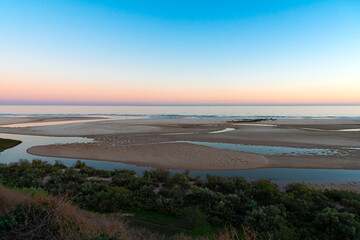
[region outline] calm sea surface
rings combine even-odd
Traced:
[[[347,117],[360,118],[360,105],[348,106],[61,106],[29,105],[25,106],[13,105],[0,105],[0,115],[10,116],[27,115],[46,115],[77,116],[82,115],[125,116],[149,117],[153,118],[164,117],[206,117],[210,118],[221,117],[227,117],[231,118],[242,117],[263,117],[286,118],[306,118],[310,117],[323,118],[332,118]]]

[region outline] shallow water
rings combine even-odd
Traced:
[[[255,153],[267,155],[285,155],[298,156],[303,155],[307,156],[312,155],[340,155],[339,151],[330,149],[305,148],[282,147],[274,146],[249,145],[239,144],[220,143],[212,142],[208,142],[186,141],[178,141],[176,142],[189,143],[199,145],[207,146],[220,149],[224,149],[238,151]]]
[[[332,130],[324,129],[308,128],[302,128],[303,130],[318,131],[336,132],[359,132],[360,130],[360,129],[344,129]]]
[[[241,176],[250,181],[258,179],[269,179],[281,186],[282,186],[291,182],[309,182],[314,184],[331,183],[344,183],[352,181],[359,181],[360,177],[360,170],[317,169],[302,169],[280,168],[266,168],[264,169],[238,170],[206,171],[196,170],[190,172],[190,176],[199,176],[203,178],[208,174],[225,177],[236,176]],[[53,163],[57,160],[59,160],[67,166],[73,166],[78,159],[73,159],[49,157],[35,156],[28,153],[25,151],[30,147],[39,145],[56,144],[62,144],[78,142],[89,142],[93,141],[92,139],[77,137],[54,137],[32,136],[12,134],[4,134],[0,133],[0,138],[18,139],[24,142],[19,145],[0,153],[0,163],[7,163],[16,162],[20,159],[25,159],[30,160],[39,159]],[[109,170],[122,169],[134,170],[137,175],[141,176],[143,171],[153,169],[149,167],[143,167],[117,162],[100,161],[90,160],[80,160],[85,162],[89,166],[99,169]],[[183,172],[183,170],[170,170],[172,173]]]
[[[216,134],[223,133],[231,131],[234,131],[236,129],[234,128],[225,128],[225,129],[214,131],[208,133],[211,134]]]
[[[54,144],[82,143],[93,142],[93,139],[86,138],[82,137],[56,137],[36,136],[13,134],[6,134],[0,133],[0,138],[4,138],[18,140],[22,141],[22,143],[10,149],[8,149],[0,153],[0,163],[6,163],[6,164],[19,161],[20,159],[29,160],[29,161],[37,159],[41,160],[46,161],[53,164],[58,160],[65,164],[67,166],[71,166],[75,165],[76,161],[80,160],[86,162],[87,165],[100,169],[108,170],[121,169],[136,169],[137,173],[141,174],[144,170],[152,168],[144,167],[138,167],[127,164],[122,163],[90,160],[74,159],[68,158],[52,157],[38,156],[27,153],[27,149],[31,147],[36,146]]]
[[[99,121],[112,120],[110,119],[95,119],[97,120],[91,119],[93,120],[78,120],[60,121],[56,121],[38,122],[18,123],[9,124],[5,125],[0,125],[0,127],[18,128],[25,127],[32,127],[45,126],[62,125],[64,124],[79,123],[94,122]]]
[[[29,159],[40,158],[48,161],[52,159],[52,158],[47,159],[46,157],[38,157],[27,153],[27,149],[34,146],[54,144],[80,143],[92,142],[94,140],[90,139],[81,137],[56,137],[34,136],[27,135],[9,134],[4,134],[0,133],[0,138],[4,138],[18,140],[22,141],[22,143],[12,148],[6,150],[0,153],[0,157],[1,163],[8,163],[16,161],[20,159]]]
[[[359,132],[360,130],[360,129],[339,129],[341,130],[337,130],[335,131],[349,132]]]

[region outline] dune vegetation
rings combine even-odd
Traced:
[[[29,191],[41,192],[41,196],[32,197],[31,201],[24,200],[10,208],[2,207],[0,218],[0,235],[14,238],[14,231],[38,231],[55,235],[52,239],[61,238],[70,232],[75,236],[66,239],[123,239],[124,234],[147,231],[148,239],[151,234],[159,239],[174,237],[182,239],[218,239],[225,236],[231,239],[360,239],[360,195],[352,192],[335,190],[316,190],[301,184],[290,184],[282,190],[268,180],[249,182],[240,177],[223,178],[208,175],[206,179],[192,178],[187,171],[174,174],[164,170],[145,171],[142,177],[137,177],[133,171],[126,170],[104,171],[86,166],[84,162],[79,162],[73,167],[67,167],[60,163],[52,165],[42,161],[20,162],[0,166],[0,181],[4,186]],[[29,225],[28,213],[33,217],[38,213],[42,220],[46,214],[64,206],[72,211],[58,210],[62,215],[51,220],[51,224],[34,221]],[[115,218],[105,221],[112,226],[111,231],[97,221],[105,216]],[[0,191],[1,204],[8,202],[13,204],[20,201],[9,201],[9,195]],[[44,223],[49,229],[39,231]],[[224,235],[224,228],[230,230]],[[99,227],[94,227],[86,224],[94,224]],[[50,211],[47,207],[55,208]],[[88,216],[93,220],[86,220]]]
[[[98,240],[192,240],[199,239],[206,240],[215,239],[228,240],[232,239],[239,240],[249,240],[256,239],[257,234],[249,229],[244,228],[239,232],[232,228],[226,228],[210,238],[203,237],[199,238],[185,235],[183,233],[172,235],[166,235],[152,232],[148,229],[130,226],[122,219],[123,214],[103,214],[82,210],[72,204],[70,199],[66,196],[51,196],[40,189],[24,188],[20,189],[8,188],[0,185],[0,239],[22,240],[57,239],[75,239]]]

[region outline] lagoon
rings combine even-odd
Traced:
[[[258,179],[268,179],[281,186],[293,182],[300,182],[316,184],[337,183],[345,183],[355,181],[359,181],[360,177],[360,170],[325,169],[306,169],[284,168],[265,168],[261,169],[239,170],[204,171],[200,170],[189,171],[191,176],[198,176],[205,178],[207,174],[226,177],[235,176],[241,176],[250,181]],[[80,143],[85,143],[94,141],[93,139],[81,137],[56,137],[34,136],[14,134],[4,134],[0,133],[0,138],[5,138],[19,140],[23,142],[15,147],[0,153],[0,163],[10,163],[19,161],[21,159],[26,159],[30,161],[35,159],[39,159],[50,163],[54,163],[59,160],[67,166],[73,166],[80,159],[75,159],[65,158],[36,156],[29,154],[26,150],[31,147],[41,145],[55,144]],[[134,170],[137,175],[141,176],[145,170],[151,170],[152,168],[148,167],[144,167],[117,162],[113,162],[90,160],[83,160],[87,165],[99,169],[109,170],[122,169]],[[182,170],[170,170],[172,173],[183,172]]]

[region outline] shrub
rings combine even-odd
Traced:
[[[326,208],[317,213],[315,223],[319,230],[325,235],[327,239],[342,239],[342,240],[346,239],[350,240],[351,239],[360,239],[360,223],[355,219],[355,215],[350,213],[340,213],[335,210],[337,209],[330,208]]]

